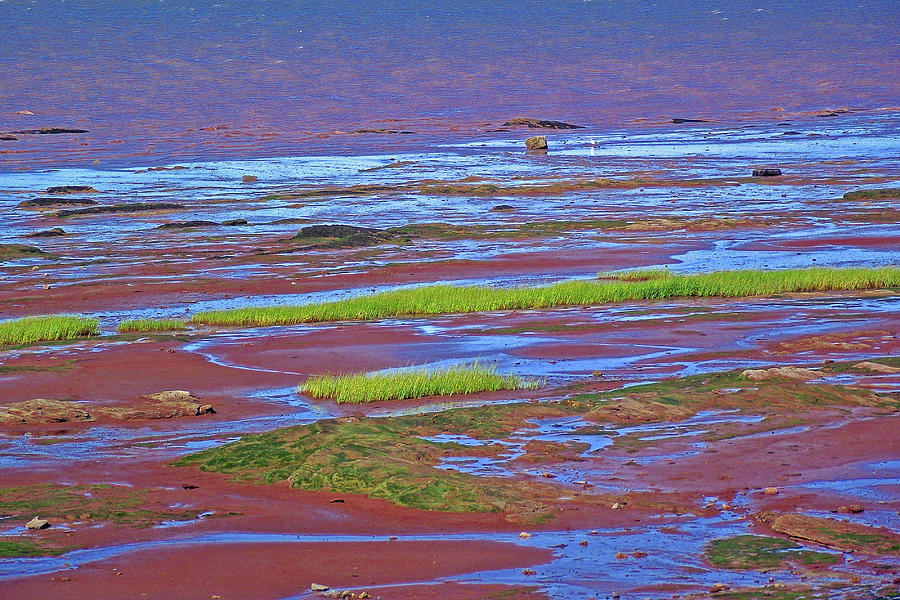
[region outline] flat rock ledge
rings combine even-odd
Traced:
[[[101,419],[110,419],[123,421],[136,420],[153,420],[197,416],[216,413],[214,408],[186,391],[175,390],[161,392],[141,397],[131,406],[99,406],[84,402],[38,399],[17,402],[5,407],[0,407],[0,424],[30,424],[80,422],[91,422]]]

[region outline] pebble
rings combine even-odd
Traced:
[[[519,535],[520,538],[525,539],[530,538],[531,536],[531,534],[523,531]]]
[[[330,589],[329,587],[321,584],[315,583],[311,583],[310,588],[311,591],[316,592],[326,591]]]
[[[764,494],[767,495],[778,495],[779,491],[777,487],[768,487],[764,489]]]

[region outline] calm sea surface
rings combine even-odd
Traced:
[[[638,119],[667,120],[673,117],[745,118],[748,112],[771,118],[782,108],[788,112],[840,107],[881,108],[900,104],[900,4],[894,0],[821,1],[530,1],[372,2],[128,1],[0,0],[0,132],[43,127],[73,127],[91,130],[82,136],[23,136],[18,142],[0,142],[0,171],[60,165],[137,165],[206,158],[292,155],[317,149],[352,153],[358,145],[420,144],[436,135],[467,137],[517,115],[563,120],[604,129]],[[359,128],[385,128],[417,131],[402,141],[360,141],[360,137],[334,134]]]

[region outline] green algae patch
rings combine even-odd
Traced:
[[[721,568],[737,570],[766,570],[782,567],[788,562],[797,562],[804,565],[833,564],[841,562],[842,558],[833,554],[806,550],[795,542],[779,538],[753,535],[741,535],[713,540],[705,547],[705,556],[712,565]]]
[[[136,490],[128,486],[104,484],[65,486],[41,484],[35,485],[0,488],[0,513],[24,522],[39,514],[42,518],[67,521],[108,522],[131,527],[150,527],[164,521],[192,520],[198,517],[201,510],[182,510],[170,508],[143,508],[149,501],[148,490]]]
[[[794,514],[782,515],[763,514],[759,517],[765,521],[771,521],[772,530],[796,539],[809,541],[844,551],[857,551],[871,554],[886,555],[900,555],[900,534],[886,529],[871,527],[847,521]]]
[[[31,538],[16,536],[14,537],[5,537],[0,540],[0,558],[36,557],[45,556],[53,556],[60,555],[66,552],[69,548],[63,548],[49,547]]]
[[[495,366],[485,366],[477,364],[463,365],[429,371],[425,369],[394,371],[379,373],[342,375],[338,376],[328,375],[313,376],[298,388],[298,392],[308,394],[315,398],[332,398],[338,403],[365,403],[377,401],[417,398],[432,396],[451,396],[455,394],[470,394],[486,391],[536,389],[540,384],[536,379],[524,379],[518,376],[497,374]]]
[[[305,490],[358,494],[384,499],[398,505],[427,510],[453,512],[523,512],[546,516],[540,503],[528,499],[530,485],[476,476],[434,468],[448,451],[458,452],[458,447],[447,448],[413,435],[401,420],[365,418],[361,419],[324,421],[263,434],[245,436],[241,440],[180,459],[175,464],[180,466],[195,465],[202,470],[234,474],[239,480],[263,483],[286,481],[293,487]]]
[[[900,188],[877,188],[873,189],[867,189],[857,190],[845,193],[842,197],[846,200],[870,200],[893,199],[900,199]]]

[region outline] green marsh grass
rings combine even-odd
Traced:
[[[525,379],[512,375],[499,375],[494,366],[484,366],[476,363],[471,365],[463,365],[430,371],[426,369],[409,370],[370,374],[328,375],[313,376],[298,388],[299,392],[311,395],[315,398],[332,398],[338,403],[365,403],[379,401],[418,398],[429,396],[448,396],[456,394],[468,394],[487,391],[539,388],[539,382],[534,379]]]
[[[138,319],[136,320],[127,320],[120,323],[117,328],[120,333],[141,332],[155,332],[178,331],[183,331],[187,329],[188,324],[186,320],[178,319]]]
[[[0,345],[22,345],[42,341],[68,340],[86,336],[99,335],[99,320],[71,315],[49,315],[47,316],[36,316],[0,322]]]
[[[700,274],[642,278],[640,271],[630,272],[630,280],[568,281],[542,287],[497,288],[482,286],[459,286],[437,285],[385,292],[342,300],[304,305],[257,307],[195,313],[191,319],[194,323],[225,326],[264,326],[348,320],[370,320],[389,317],[482,312],[504,310],[547,308],[570,305],[592,305],[628,301],[699,297],[735,297],[768,296],[786,293],[873,289],[900,287],[900,267],[852,268],[840,269],[818,268],[766,271],[761,270],[723,271]]]

